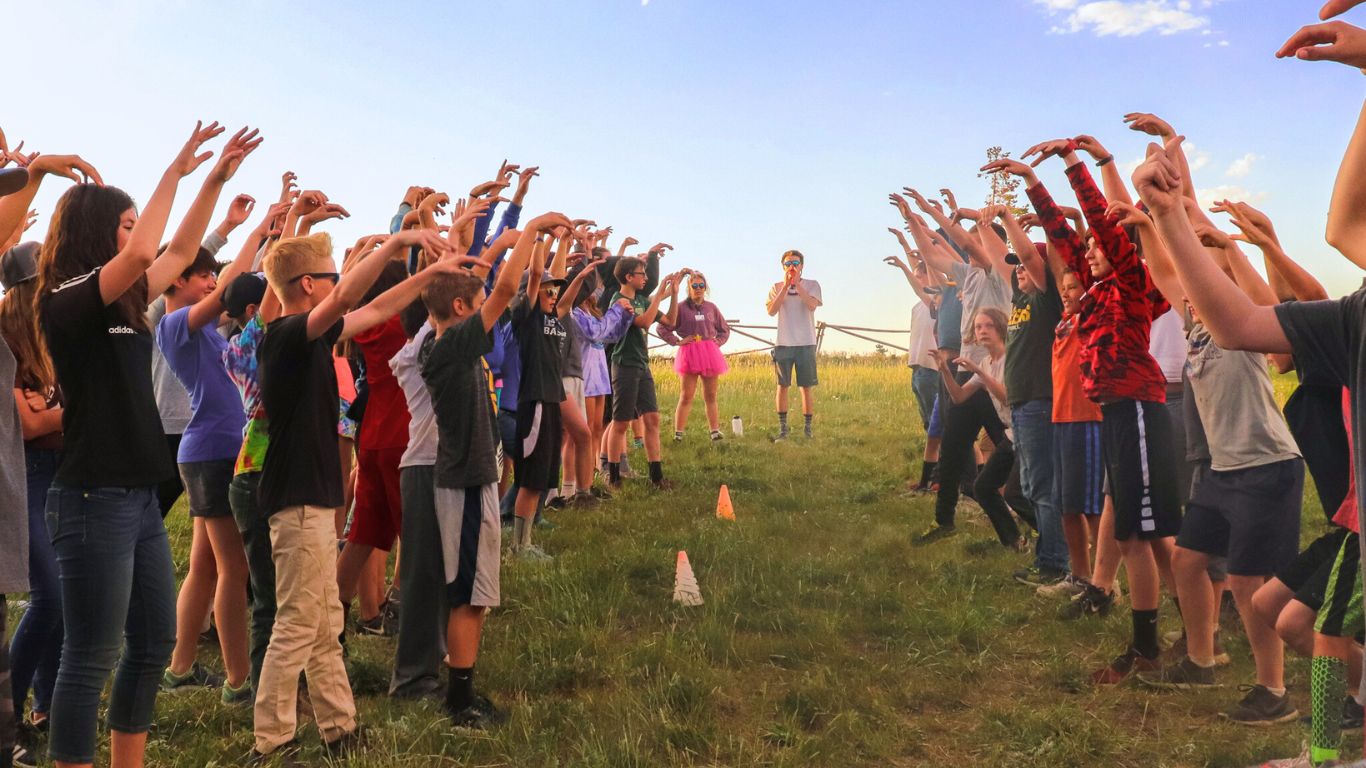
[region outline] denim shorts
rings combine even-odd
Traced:
[[[218,460],[182,463],[178,465],[181,478],[186,490],[189,502],[190,516],[206,518],[231,517],[232,513],[228,490],[235,473],[235,459]]]

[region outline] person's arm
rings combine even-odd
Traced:
[[[1149,145],[1147,160],[1134,172],[1133,183],[1142,200],[1153,213],[1159,231],[1172,257],[1186,296],[1194,307],[1214,340],[1221,348],[1269,353],[1289,353],[1293,350],[1273,307],[1256,305],[1210,258],[1196,236],[1184,206],[1180,165],[1175,157],[1181,141],[1180,136],[1163,147]]]
[[[682,340],[676,332],[676,323],[666,323],[663,317],[655,325],[655,332],[658,337],[671,346],[681,346]]]
[[[786,295],[790,281],[785,279],[785,281],[771,288],[766,305],[766,311],[769,316],[776,316]]]
[[[666,243],[660,242],[653,246],[647,253],[645,259],[646,281],[642,291],[647,294],[653,293],[659,285],[660,277],[660,261],[673,246]]]
[[[674,275],[667,275],[661,282],[658,289],[654,294],[647,310],[634,318],[633,323],[636,328],[647,329],[656,322],[662,302],[666,295],[671,292]]]
[[[714,314],[715,342],[718,347],[724,346],[729,339],[731,331],[728,323],[721,311],[713,304],[708,303]]]
[[[622,242],[616,255],[616,258],[619,259],[624,256],[627,248],[634,245],[638,245],[639,241],[633,237],[627,236]]]
[[[1087,152],[1093,159],[1101,172],[1102,184],[1105,196],[1110,202],[1122,202],[1132,205],[1133,200],[1114,161],[1113,154],[1107,151],[1103,145],[1092,136],[1083,134],[1073,138],[1079,150]]]
[[[1326,234],[1327,242],[1349,260],[1359,267],[1366,269],[1366,104],[1364,104],[1337,175],[1331,199]]]
[[[308,313],[307,336],[310,341],[320,338],[359,303],[391,259],[404,252],[403,249],[413,246],[429,248],[432,253],[445,254],[450,248],[449,244],[434,231],[421,229],[403,231],[386,237],[383,244],[372,252],[367,252],[369,248],[362,248],[351,265],[328,295]]]
[[[206,243],[212,240],[221,248],[227,241],[233,231],[247,220],[256,201],[252,196],[245,194],[238,194],[230,203],[224,218],[206,239]],[[218,249],[212,249],[212,253],[216,255]]]
[[[557,278],[561,278],[566,276],[568,272],[568,260],[569,252],[573,242],[568,238],[560,238],[557,243],[555,255],[550,265],[550,271],[552,275]],[[593,263],[601,263],[605,259],[598,259]]]
[[[222,301],[227,287],[241,274],[250,268],[256,255],[255,245],[267,233],[274,218],[288,208],[289,203],[278,203],[271,206],[263,220],[254,230],[244,243],[237,256],[219,275],[214,290],[207,296],[189,307],[187,315],[187,331],[192,334],[205,326],[217,321],[224,309]],[[245,218],[250,215],[254,207],[254,200],[241,212]]]
[[[992,272],[998,276],[1009,286],[1014,268],[1005,262],[1005,257],[1009,251],[1006,244],[999,236],[991,225],[993,221],[1006,206],[985,206],[981,211],[979,222],[974,231],[978,236],[981,242]]]
[[[1236,283],[1255,303],[1264,306],[1273,306],[1279,302],[1274,292],[1251,265],[1246,256],[1233,240],[1225,233],[1220,230],[1203,214],[1198,205],[1187,198],[1184,202],[1188,216],[1192,223],[1195,234],[1204,246],[1218,252],[1213,254],[1218,262],[1222,259]]]
[[[970,380],[964,384],[959,384],[953,372],[949,367],[946,358],[937,354],[936,359],[939,372],[951,399],[954,404],[960,404],[966,401],[977,389],[980,385],[977,381]]]
[[[1164,144],[1176,138],[1177,134],[1172,126],[1166,121],[1152,113],[1129,113],[1124,116],[1123,120],[1132,130],[1154,136],[1158,142]],[[1197,200],[1191,169],[1183,151],[1177,159],[1182,175],[1182,191],[1184,196],[1193,201]]]
[[[77,155],[40,155],[27,166],[28,182],[20,191],[0,198],[0,240],[18,240],[26,224],[31,204],[37,194],[45,176],[49,174],[62,176],[78,183],[92,183],[103,186],[103,181],[96,169]]]
[[[408,277],[376,297],[366,305],[345,314],[343,329],[338,341],[345,341],[389,320],[421,297],[421,292],[436,278],[445,274],[451,274],[462,268],[458,260],[448,253],[434,260],[416,274]],[[449,244],[436,238],[448,248]],[[401,254],[400,250],[394,250],[394,254]],[[379,258],[378,253],[370,258]]]
[[[588,278],[593,275],[596,267],[606,259],[599,258],[588,262],[578,271],[575,277],[560,294],[556,304],[558,317],[564,319],[573,311],[574,303]]]
[[[1214,210],[1229,213],[1232,221],[1241,231],[1242,235],[1234,235],[1233,239],[1251,243],[1262,250],[1266,261],[1268,276],[1278,297],[1282,297],[1286,292],[1301,302],[1326,299],[1328,295],[1322,284],[1311,274],[1285,253],[1269,217],[1246,203],[1222,201],[1215,206]]]
[[[46,408],[46,400],[41,394],[33,393],[35,399],[31,402],[29,398],[30,391],[15,387],[14,393],[23,441],[27,441],[62,431],[62,418],[63,410],[61,406]],[[43,408],[35,409],[38,400],[43,402]]]
[[[663,316],[658,319],[659,324],[671,327],[676,327],[680,305],[678,299],[679,292],[685,289],[680,278],[688,273],[684,272],[674,274],[674,285],[673,290],[669,292],[669,307]]]
[[[162,177],[151,197],[143,208],[124,248],[99,271],[101,297],[106,305],[114,303],[142,277],[147,276],[149,301],[162,293],[173,278],[185,269],[183,257],[173,260],[174,271],[169,279],[162,277],[153,286],[150,273],[164,257],[157,257],[159,242],[164,232],[179,182],[212,156],[211,152],[197,154],[202,144],[224,132],[215,122],[206,127],[197,122],[195,131]],[[246,150],[239,148],[234,151],[236,162],[240,162]],[[206,227],[211,209],[201,213]],[[223,165],[229,151],[226,147],[218,165]],[[196,236],[189,247],[197,248],[200,238]],[[221,190],[222,181],[216,187]],[[191,250],[190,259],[196,253]]]
[[[1085,246],[1077,232],[1068,226],[1064,213],[1034,173],[1032,167],[1016,160],[1002,159],[990,163],[982,168],[983,172],[1002,171],[1018,177],[1025,183],[1026,191],[1046,238],[1064,267],[1075,272],[1084,287],[1088,287],[1094,280],[1085,261]]]
[[[935,232],[931,231],[923,220],[916,215],[908,219],[910,230],[923,259],[932,270],[941,274],[952,276],[964,263],[955,251]]]
[[[970,359],[966,357],[959,357],[956,361],[961,367],[971,372],[975,376],[963,386],[964,391],[970,394],[980,387],[986,389],[989,395],[996,400],[1003,403],[1008,402],[1008,395],[1004,383],[991,375]]]
[[[551,212],[534,218],[521,233],[511,255],[499,271],[498,278],[480,310],[481,319],[486,331],[491,330],[516,294],[521,275],[526,272],[536,246],[536,240],[541,233],[557,226],[569,226],[569,220],[563,214]]]
[[[910,267],[898,257],[894,256],[884,257],[883,262],[898,268],[902,271],[904,277],[919,300],[927,305],[931,305],[930,297],[925,291],[919,280],[915,277],[914,273]]]
[[[1145,260],[1151,278],[1154,284],[1171,306],[1179,308],[1183,306],[1184,298],[1184,289],[1177,273],[1172,259],[1152,219],[1132,204],[1117,201],[1111,203],[1107,213],[1122,226],[1130,226],[1135,228],[1144,244]]]
[[[1041,287],[1046,285],[1050,266],[1045,259],[1040,258],[1033,242],[1007,206],[998,206],[995,212],[1007,233],[1011,246],[1034,284]],[[1060,275],[1054,274],[1055,281],[1061,283]]]
[[[486,277],[486,290],[491,291],[496,279],[506,253],[514,247],[520,238],[521,232],[514,228],[504,230],[485,250],[480,257],[480,265],[472,268],[472,272],[477,275]]]

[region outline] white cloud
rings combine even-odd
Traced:
[[[1214,205],[1216,201],[1225,199],[1237,202],[1258,203],[1266,199],[1267,195],[1265,192],[1252,192],[1239,185],[1220,185],[1213,187],[1196,189],[1196,196],[1201,207],[1207,210]]]
[[[1232,178],[1244,178],[1250,174],[1255,163],[1261,157],[1250,152],[1245,154],[1231,163],[1225,172],[1226,176]]]
[[[1063,34],[1091,31],[1098,36],[1135,36],[1150,32],[1166,35],[1208,28],[1209,18],[1195,12],[1190,0],[1033,0],[1052,16],[1062,16],[1061,24],[1052,27],[1051,32]],[[1210,2],[1201,2],[1201,9],[1209,7]]]

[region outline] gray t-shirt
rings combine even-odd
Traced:
[[[0,594],[29,591],[28,556],[29,550],[26,463],[24,447],[15,398],[10,395],[0,406],[0,552],[5,553],[0,559]],[[15,380],[17,363],[7,344],[0,342],[0,380],[11,382]]]
[[[577,321],[571,316],[566,316],[560,324],[564,330],[566,335],[564,342],[560,345],[561,361],[561,374],[563,378],[571,378],[582,379],[584,375],[583,366],[584,349],[588,342]]]
[[[1208,445],[1212,470],[1230,471],[1274,463],[1300,457],[1299,449],[1276,403],[1265,356],[1259,353],[1224,350],[1216,344],[1203,324],[1195,322],[1189,331],[1186,369]]]
[[[980,268],[969,264],[955,261],[952,276],[959,287],[959,294],[963,309],[960,326],[963,351],[970,346],[978,346],[972,341],[975,337],[974,327],[976,316],[982,309],[994,308],[1000,311],[1009,318],[1011,311],[1011,286],[993,270]]]
[[[407,342],[389,362],[390,368],[404,394],[409,414],[409,442],[399,462],[400,468],[414,466],[435,466],[437,454],[437,429],[430,394],[422,376],[422,370],[418,359],[423,346],[435,332],[429,322],[423,324],[414,337]]]
[[[817,344],[814,315],[814,310],[809,308],[794,288],[789,290],[779,306],[777,314],[777,346],[813,346]],[[800,282],[807,293],[818,300],[822,300],[821,286],[817,281],[802,278]],[[783,287],[780,283],[771,288],[770,296]]]
[[[448,328],[439,338],[434,336],[418,351],[423,378],[429,389],[436,418],[438,440],[435,470],[435,485],[442,488],[461,489],[497,482],[499,475],[495,443],[497,430],[488,377],[482,359],[493,347],[492,334],[485,330],[481,316],[476,314]]]

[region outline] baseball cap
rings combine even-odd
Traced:
[[[6,291],[21,283],[36,278],[38,273],[37,260],[40,247],[40,243],[31,241],[15,245],[0,255],[0,283]]]
[[[0,168],[0,196],[12,194],[21,190],[28,184],[29,174],[26,168],[20,167],[11,167],[9,168]]]
[[[241,318],[250,304],[259,304],[263,299],[266,288],[266,280],[257,273],[245,273],[236,277],[228,286],[224,292],[223,300],[228,316],[237,319]]]
[[[541,280],[541,285],[550,284],[567,284],[567,279],[563,277],[554,277],[550,271],[546,269],[543,273]]]
[[[1020,265],[1022,262],[1017,254],[1013,252],[1008,252],[1004,259],[1007,264],[1014,266]],[[1035,242],[1033,245],[1039,257],[1047,259],[1047,247],[1044,243]]]

